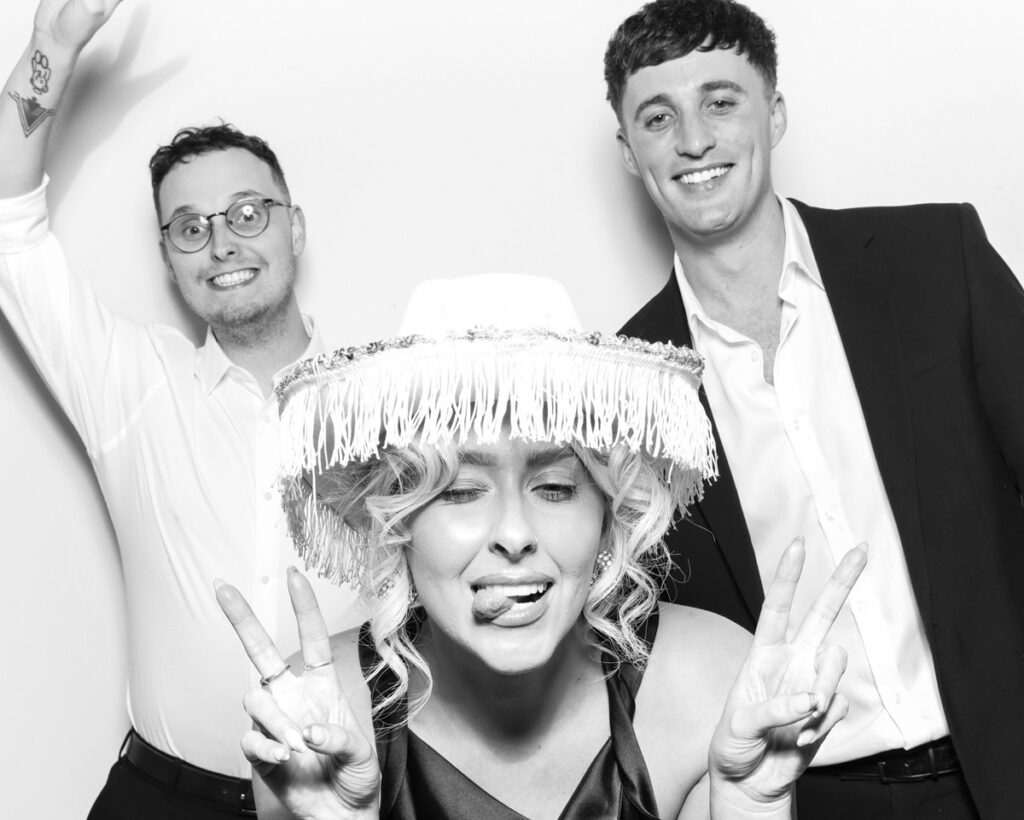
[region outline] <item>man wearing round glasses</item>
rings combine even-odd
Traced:
[[[111,313],[85,282],[71,275],[47,222],[44,167],[48,133],[79,52],[119,5],[119,0],[41,0],[31,43],[0,96],[0,307],[43,377],[82,438],[104,493],[121,549],[128,622],[128,702],[133,728],[88,818],[212,818],[255,816],[248,765],[236,741],[249,725],[236,696],[258,682],[222,621],[211,587],[215,578],[241,579],[260,618],[282,642],[292,637],[278,614],[287,612],[286,565],[293,560],[276,484],[278,415],[272,389],[275,375],[299,359],[324,350],[311,320],[300,312],[294,292],[298,258],[305,245],[305,218],[292,199],[277,157],[264,141],[225,125],[185,129],[152,157],[150,168],[164,263],[189,308],[209,325],[205,344],[197,349],[174,328],[130,322]],[[332,632],[358,622],[349,598],[335,592],[323,596]]]

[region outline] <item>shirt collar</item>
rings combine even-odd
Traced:
[[[787,199],[779,197],[783,218],[785,237],[784,257],[780,276],[779,291],[781,296],[795,273],[800,272],[819,288],[824,288],[805,226],[795,206]],[[674,268],[681,292],[685,312],[695,344],[701,325],[710,327],[715,324],[708,316],[686,277],[681,261],[676,253],[674,257]]]
[[[244,378],[253,379],[247,371],[232,362],[219,344],[211,328],[208,327],[204,345],[198,350],[195,371],[204,395],[208,395],[216,388],[229,372],[235,372]],[[302,318],[304,327],[310,341],[303,353],[294,361],[277,372],[274,379],[275,383],[284,372],[292,367],[296,362],[325,352],[325,346],[313,318],[304,314]]]

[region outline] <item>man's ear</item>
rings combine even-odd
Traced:
[[[774,148],[779,144],[787,128],[787,113],[785,99],[781,92],[777,91],[773,93],[770,105],[771,131],[771,147]]]
[[[177,276],[172,266],[168,250],[164,239],[159,240],[159,246],[161,254],[165,267],[172,282],[176,285],[178,284]]]
[[[293,206],[291,209],[291,234],[294,256],[300,256],[304,249],[306,240],[306,230],[304,214],[300,206]]]
[[[616,139],[618,143],[623,162],[627,170],[633,175],[639,177],[640,173],[639,167],[635,156],[629,143],[623,128],[620,127],[616,133]]]

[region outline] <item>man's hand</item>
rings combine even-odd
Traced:
[[[42,0],[37,11],[34,23],[36,35],[57,46],[63,47],[77,54],[106,22],[122,0]]]
[[[0,96],[0,198],[9,198],[28,193],[42,182],[50,129],[80,52],[112,15],[122,0],[41,0],[34,22],[34,33],[22,58],[15,66]]]

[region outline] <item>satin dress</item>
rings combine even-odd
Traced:
[[[381,816],[383,820],[530,820],[486,792],[408,728],[404,721],[407,704],[403,701],[375,720],[377,751],[382,773]],[[614,664],[605,656],[605,672],[612,672],[607,679],[610,736],[592,762],[559,816],[561,820],[657,820],[658,812],[649,774],[632,727],[636,696],[642,681],[642,671],[625,663],[613,672]],[[364,675],[379,661],[366,625],[363,626],[359,649]],[[396,682],[388,669],[371,684],[375,706]],[[646,623],[643,638],[652,646],[657,629],[657,611]]]

